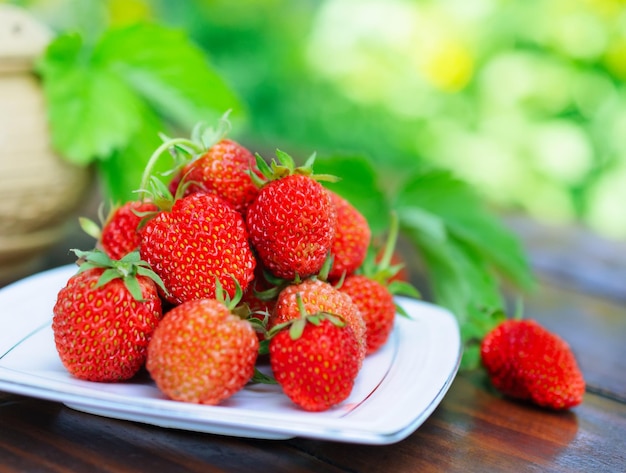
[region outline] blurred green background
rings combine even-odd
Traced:
[[[312,151],[358,153],[371,157],[392,187],[396,179],[426,161],[448,169],[477,189],[491,205],[509,212],[519,212],[550,223],[581,223],[608,237],[626,239],[626,86],[626,2],[622,0],[337,0],[326,1],[300,0],[185,0],[181,1],[153,0],[33,0],[9,2],[24,6],[57,31],[78,30],[86,36],[97,35],[108,26],[149,20],[184,30],[206,54],[211,64],[242,101],[246,119],[236,134],[255,150],[281,148],[295,155],[308,156]]]

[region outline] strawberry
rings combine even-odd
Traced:
[[[363,262],[366,256],[371,237],[371,231],[367,221],[363,215],[348,201],[332,191],[328,191],[336,211],[337,215],[337,221],[335,235],[332,245],[331,250],[333,257],[333,263],[328,276],[331,279],[338,279],[343,275],[352,275]]]
[[[304,166],[296,168],[292,158],[284,152],[277,151],[278,163],[272,160],[271,167],[257,156],[257,165],[266,181],[252,175],[254,179],[261,187],[257,196],[248,209],[246,220],[251,243],[263,265],[277,277],[293,281],[297,276],[302,279],[319,272],[331,248],[335,233],[336,223],[336,213],[329,194],[317,180],[333,178],[329,176],[314,176],[312,170],[314,155]]]
[[[245,214],[247,208],[258,193],[258,188],[253,182],[248,171],[254,172],[256,167],[254,155],[247,149],[238,143],[228,139],[221,139],[204,153],[200,155],[184,166],[173,179],[170,183],[170,190],[175,196],[178,186],[182,183],[189,183],[183,195],[188,195],[193,192],[202,191],[214,193],[231,203],[236,210]]]
[[[140,261],[138,252],[130,253],[121,260],[114,261],[100,251],[82,252],[75,250],[82,261],[77,272],[59,292],[53,310],[52,327],[56,349],[64,366],[72,375],[84,380],[106,382],[127,380],[134,376],[144,364],[149,341],[162,316],[161,302],[157,288],[158,278]]]
[[[301,317],[301,311],[298,305],[298,298],[300,298],[307,313],[312,314],[323,312],[342,317],[352,329],[359,343],[359,362],[362,362],[366,352],[366,326],[360,311],[347,294],[342,293],[329,283],[316,278],[310,278],[300,283],[287,286],[280,292],[269,324],[271,328]]]
[[[366,355],[374,353],[385,344],[393,328],[396,314],[396,306],[392,294],[384,284],[366,276],[356,274],[347,277],[339,289],[342,293],[347,294],[358,308],[366,324],[367,342]]]
[[[82,227],[86,232],[97,240],[97,246],[101,248],[107,255],[113,259],[120,259],[130,252],[138,249],[141,239],[139,233],[139,227],[143,220],[146,216],[157,213],[158,208],[153,202],[133,201],[129,201],[121,205],[113,208],[109,214],[105,219],[101,218],[103,222],[102,228],[99,228],[97,224],[89,219],[83,218],[79,219]]]
[[[308,315],[304,313],[303,317],[289,323],[290,330],[281,327],[271,337],[269,345],[270,364],[274,377],[284,392],[295,404],[308,411],[324,411],[342,402],[350,395],[361,366],[359,360],[359,343],[350,325],[343,324],[334,317],[321,314]]]
[[[398,221],[396,216],[392,215],[389,234],[381,258],[375,258],[373,252],[369,252],[363,264],[359,269],[358,273],[347,276],[344,281],[338,283],[340,292],[347,294],[358,308],[365,322],[367,337],[366,355],[374,353],[384,345],[393,329],[395,318],[397,312],[404,313],[401,307],[395,303],[394,295],[401,294],[419,298],[419,293],[413,286],[406,282],[398,281],[393,279],[401,268],[401,266],[391,264],[398,232]]]
[[[164,297],[174,305],[193,299],[216,298],[216,276],[230,297],[234,297],[237,283],[244,290],[253,278],[256,261],[249,245],[247,233],[243,218],[232,206],[217,195],[198,192],[176,201],[170,211],[162,211],[150,220],[141,230],[141,255],[162,279],[168,292]]]
[[[252,179],[253,175],[258,176],[254,155],[242,145],[225,137],[232,128],[228,119],[229,110],[220,119],[216,128],[208,127],[202,122],[195,127],[190,138],[172,138],[164,137],[164,141],[153,153],[149,159],[144,170],[139,191],[148,192],[147,186],[155,177],[154,170],[161,155],[167,150],[174,159],[174,166],[161,176],[173,175],[165,191],[177,198],[201,191],[217,195],[232,205],[234,209],[243,214],[258,192],[258,187]]]
[[[481,344],[481,359],[494,387],[502,393],[512,398],[530,402],[542,407],[553,409],[566,409],[582,403],[585,387],[585,382],[576,360],[568,344],[557,335],[549,331],[533,320],[509,319],[499,324],[486,335]]]
[[[169,311],[156,329],[148,347],[146,368],[159,389],[171,399],[195,403],[215,405],[227,399],[244,387],[253,376],[259,348],[257,336],[251,325],[231,312],[233,300],[229,304],[222,299],[201,299],[187,301]]]

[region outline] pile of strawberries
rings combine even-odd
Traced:
[[[98,240],[93,251],[76,251],[79,269],[59,292],[54,308],[53,331],[57,351],[67,371],[80,379],[103,382],[130,380],[145,368],[160,390],[172,400],[217,405],[252,382],[278,383],[286,395],[303,410],[324,411],[348,398],[366,357],[386,344],[399,308],[394,304],[394,294],[419,295],[409,284],[396,278],[401,265],[391,265],[398,224],[394,218],[385,247],[372,249],[370,228],[364,216],[349,202],[320,183],[337,178],[313,173],[314,155],[300,167],[283,151],[269,162],[221,134],[209,142],[200,135],[191,140],[169,139],[150,158],[140,190],[141,197],[113,209],[100,226],[82,219],[84,229]],[[168,184],[151,174],[153,165],[166,150],[176,158]],[[583,397],[578,382],[575,394],[568,393],[552,406],[550,396],[542,396],[542,405],[558,408],[574,406]],[[518,374],[500,369],[496,376],[506,380]],[[484,353],[493,359],[496,347],[485,344]],[[261,362],[271,366],[271,377],[258,369]],[[514,358],[516,353],[510,350],[500,356]],[[510,388],[512,380],[500,384]]]
[[[223,137],[213,144],[172,140],[176,145],[162,147],[178,156],[168,185],[150,175],[151,159],[144,182],[151,185],[142,191],[143,198],[116,207],[97,229],[95,223],[83,220],[84,228],[98,240],[95,251],[78,251],[79,271],[59,293],[54,309],[53,328],[57,352],[68,371],[80,379],[105,382],[128,380],[145,367],[157,386],[171,399],[217,405],[253,381],[279,383],[286,395],[305,410],[322,411],[348,398],[366,356],[378,350],[386,341],[392,329],[396,312],[392,288],[387,284],[399,267],[390,265],[388,256],[364,266],[371,242],[371,232],[365,217],[349,202],[320,184],[335,177],[313,174],[314,156],[299,168],[291,157],[280,150],[270,163],[255,155],[238,143]],[[272,376],[262,375],[257,364],[270,361]],[[393,285],[415,294],[408,285]],[[387,254],[393,252],[393,242],[390,238]]]

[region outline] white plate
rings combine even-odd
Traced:
[[[411,434],[428,418],[446,393],[457,372],[461,355],[461,346],[458,324],[451,313],[437,306],[407,298],[397,298],[409,314],[411,319],[399,316],[389,341],[379,352],[366,358],[350,398],[326,412],[310,413],[297,408],[275,385],[250,385],[219,406],[206,406],[174,401],[165,398],[147,376],[122,383],[97,383],[78,380],[69,375],[61,363],[55,349],[51,327],[52,309],[58,292],[77,268],[71,264],[26,278],[0,290],[0,390],[60,402],[74,409],[98,415],[166,427],[218,434],[268,439],[303,437],[364,444],[387,444],[399,441]]]

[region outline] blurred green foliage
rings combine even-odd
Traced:
[[[250,111],[248,136],[261,144],[276,143],[309,153],[341,150],[369,155],[393,186],[400,170],[408,173],[423,161],[446,167],[497,205],[555,223],[580,221],[607,235],[626,238],[626,215],[622,204],[626,199],[626,86],[626,1],[617,0],[466,0],[203,1],[150,3],[153,16],[187,29],[246,102]]]
[[[189,0],[178,2],[163,0],[18,0],[58,29],[76,28],[95,35],[107,25],[118,25],[148,19],[184,29],[207,54],[214,66],[242,99],[250,118],[239,134],[258,148],[279,146],[295,155],[341,151],[369,155],[391,186],[396,184],[399,170],[408,172],[425,160],[446,168],[470,184],[495,205],[556,223],[579,221],[607,235],[626,238],[626,215],[621,204],[626,198],[626,148],[622,145],[626,134],[626,12],[624,0],[239,0]]]

